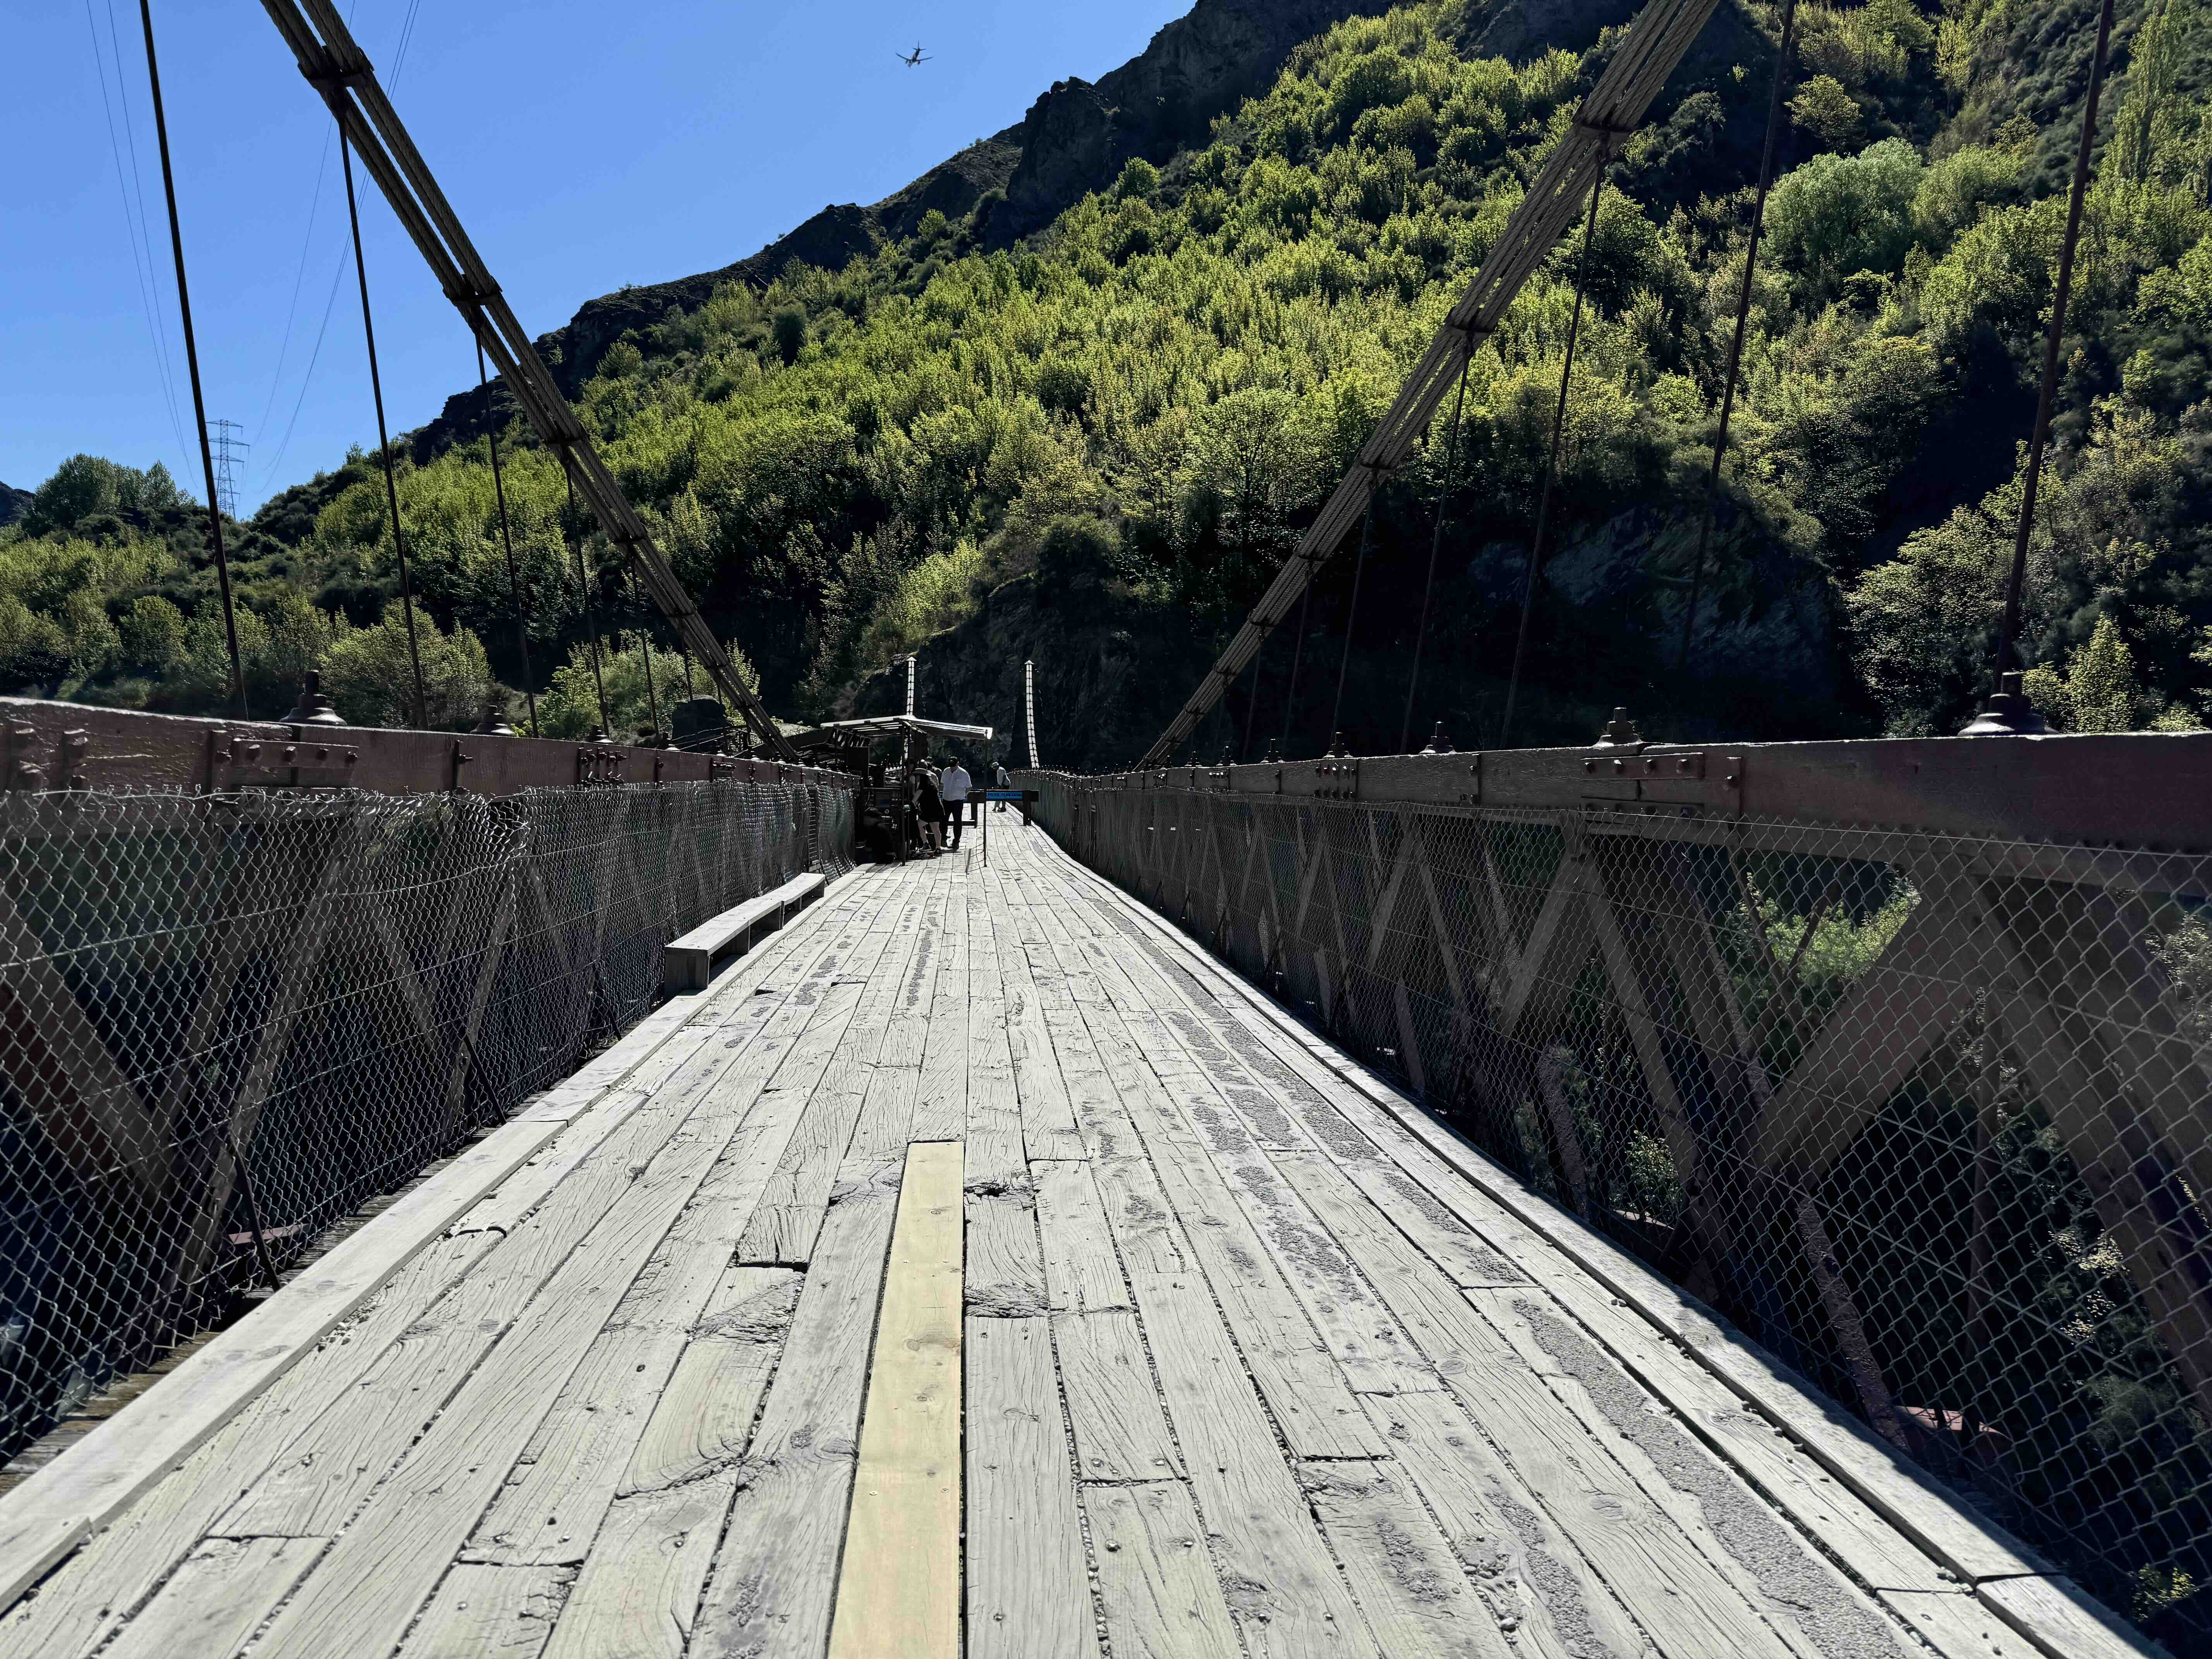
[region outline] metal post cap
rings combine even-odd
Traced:
[[[507,720],[502,710],[496,702],[488,703],[483,718],[473,730],[474,734],[485,735],[519,735],[515,728]]]
[[[1999,689],[1987,699],[1977,717],[1960,732],[1960,736],[2010,735],[2038,735],[2048,733],[2050,727],[2022,692],[2023,674],[2008,671],[2000,675]]]
[[[283,717],[283,723],[300,725],[344,725],[345,721],[319,690],[319,673],[312,670],[304,672],[300,694],[294,708]]]
[[[1616,707],[1611,718],[1593,744],[1594,747],[1641,745],[1645,740],[1625,707]]]
[[[1423,754],[1448,754],[1453,752],[1452,746],[1448,737],[1444,732],[1443,722],[1439,720],[1436,722],[1434,729],[1426,746],[1419,752]]]

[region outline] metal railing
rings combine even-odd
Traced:
[[[658,995],[662,945],[705,918],[805,870],[845,868],[852,844],[851,793],[835,778],[779,777],[392,796],[354,789],[76,790],[0,794],[0,1449],[12,1450],[111,1378],[222,1318],[238,1291],[306,1252],[319,1231],[513,1111],[641,1015]],[[409,733],[491,766],[499,740]],[[375,734],[316,731],[306,743],[374,747]],[[582,764],[618,775],[624,751],[585,749]]]
[[[1657,1266],[1860,1413],[1874,1431],[2061,1556],[2106,1598],[2148,1619],[2212,1576],[2212,737],[1768,744],[1723,754],[1641,746],[1164,770],[1090,779],[1036,773],[1041,821],[1072,854],[1181,924],[1349,1049],[1389,1072],[1531,1186]]]

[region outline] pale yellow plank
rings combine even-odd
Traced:
[[[960,1589],[963,1161],[958,1142],[924,1142],[909,1147],[893,1234],[830,1648],[830,1659],[877,1659],[893,1653],[915,1659],[955,1659],[959,1647]]]

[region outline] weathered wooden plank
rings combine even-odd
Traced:
[[[380,1216],[135,1402],[130,1413],[110,1419],[0,1500],[0,1605],[9,1605],[97,1527],[114,1520],[244,1411],[475,1202],[556,1133],[558,1125],[514,1123],[495,1131]],[[86,1610],[83,1594],[66,1589],[86,1576],[71,1562],[63,1595],[43,1594],[33,1606],[11,1611],[0,1631],[9,1640],[51,1642],[57,1652],[79,1650],[58,1630],[105,1625],[104,1601]],[[100,1548],[98,1571],[108,1579],[159,1574],[177,1559]],[[196,1528],[174,1540],[180,1553],[198,1535]],[[232,1484],[221,1502],[236,1496]]]
[[[181,1565],[152,1601],[129,1620],[105,1651],[123,1659],[170,1659],[179,1655],[229,1656],[243,1645],[275,1599],[280,1598],[309,1567],[328,1540],[322,1538],[258,1538],[237,1540],[217,1539],[205,1540]]]
[[[1111,1005],[1103,1001],[1082,1011],[1092,1039],[1130,1117],[1148,1143],[1158,1181],[1282,1432],[1297,1456],[1370,1455],[1382,1451],[1344,1376],[1212,1163],[1194,1146]]]
[[[618,1654],[624,1659],[679,1659],[693,1626],[720,1525],[739,1477],[736,1469],[726,1469],[678,1486],[629,1494],[613,1502],[579,1574],[546,1650],[547,1659],[597,1659]]]
[[[1955,1573],[1966,1579],[2046,1573],[2050,1565],[2014,1538],[1960,1507],[1848,1415],[1740,1334],[1723,1328],[1705,1310],[1609,1243],[1522,1189],[1513,1178],[1376,1079],[1291,1023],[1259,994],[1182,946],[1170,930],[1138,906],[1093,881],[1099,902],[1113,906],[1163,950],[1176,952],[1243,1025],[1371,1136],[1425,1191],[1545,1279],[1551,1271],[1589,1274],[1637,1315],[1677,1341],[1703,1368],[1781,1426],[1798,1445],[1875,1511]],[[1070,862],[1054,848],[1041,855]]]
[[[1205,1537],[1188,1488],[1176,1480],[1087,1488],[1084,1500],[1096,1543],[1108,1636],[1116,1659],[1239,1659],[1239,1648],[1221,1583],[1206,1558]]]
[[[738,1121],[728,1147],[599,1334],[470,1540],[471,1559],[551,1564],[581,1560],[697,1322],[727,1273],[729,1230],[736,1218],[754,1213],[780,1146],[786,1149],[811,1105],[807,1091],[828,1087],[824,1069],[836,1048],[848,1042],[861,985],[842,979],[817,1005],[806,1028],[763,1088],[747,1079],[724,1076],[708,1109]],[[881,948],[880,936],[872,936],[848,958],[848,972],[866,973]]]
[[[576,1575],[574,1569],[559,1567],[507,1567],[465,1564],[455,1565],[443,1580],[400,1650],[399,1659],[538,1659],[553,1632]]]
[[[617,1495],[664,1488],[695,1480],[732,1462],[743,1454],[759,1407],[781,1354],[800,1288],[800,1274],[783,1267],[731,1267],[690,1333],[690,1340],[662,1390],[622,1478]]]
[[[1510,1346],[1479,1316],[1437,1265],[1420,1255],[1376,1206],[1319,1156],[1285,1154],[1275,1164],[1285,1182],[1305,1200],[1351,1261],[1356,1265],[1431,1369],[1447,1381],[1465,1379],[1480,1392],[1479,1375],[1493,1369],[1518,1367]]]
[[[1048,1323],[1042,1318],[969,1318],[966,1328],[967,1587],[967,1656],[970,1659],[1093,1659],[1097,1651],[1095,1615]]]
[[[999,966],[1005,982],[1006,1030],[1020,1107],[1026,1156],[1032,1161],[1083,1157],[1082,1141],[1066,1088],[1054,1055],[1029,957],[1009,914],[1015,902],[995,877],[986,875],[978,884],[988,899]]]
[[[429,1433],[419,1441],[273,1622],[264,1639],[266,1659],[320,1654],[339,1639],[396,1641],[494,1495],[596,1334],[698,1188],[740,1125],[734,1115],[699,1135],[672,1137],[518,1316],[513,1332],[466,1380]],[[781,1055],[769,1044],[750,1052],[749,1068],[763,1084]],[[752,1163],[771,1164],[781,1139],[765,1135],[747,1147]],[[834,988],[823,1006],[841,1003]]]
[[[969,950],[968,934],[967,883],[949,861],[935,921],[937,980],[921,1066],[922,1079],[915,1105],[915,1134],[932,1141],[958,1141],[966,1134],[966,1098],[971,1072],[969,1042]]]
[[[1135,1315],[1126,1310],[1054,1315],[1052,1328],[1061,1385],[1073,1431],[1079,1474],[1084,1480],[1152,1480],[1179,1474],[1182,1469],[1160,1405]]]
[[[1314,1656],[1378,1655],[1284,1456],[1254,1384],[1202,1279],[1194,1273],[1164,1274],[1139,1269],[1132,1279],[1165,1401],[1224,1583],[1234,1587],[1233,1612],[1248,1650],[1256,1659],[1310,1659]]]
[[[1988,1582],[1977,1587],[1977,1596],[2054,1659],[2152,1659],[2159,1651],[2079,1588],[2071,1579],[2057,1575],[2039,1575]]]
[[[2037,1646],[2014,1630],[1993,1607],[1965,1589],[1955,1587],[1948,1592],[1882,1591],[1878,1599],[1944,1659],[2044,1659],[2049,1650]]]
[[[869,1659],[892,1652],[918,1659],[956,1659],[961,1617],[963,1157],[959,1142],[921,1142],[909,1148],[895,1224],[830,1646],[830,1659]]]
[[[871,1347],[896,1206],[895,1193],[849,1156],[830,1202],[779,1367],[744,1468],[706,1595],[691,1633],[690,1652],[700,1659],[745,1659],[758,1653],[820,1653],[828,1639],[837,1565],[845,1530]]]
[[[1352,1265],[1297,1195],[1279,1179],[1269,1157],[1246,1130],[1243,1119],[1206,1073],[1193,1072],[1184,1091],[1164,1086],[1147,1097],[1160,1115],[1146,1124],[1158,1137],[1156,1156],[1182,1171],[1209,1161],[1218,1176],[1217,1193],[1226,1191],[1304,1307],[1322,1342],[1354,1390],[1385,1393],[1439,1386],[1434,1374],[1410,1346]],[[1180,1039],[1156,1017],[1133,1015],[1127,1021],[1132,1031],[1145,1031],[1144,1056],[1157,1066],[1163,1054],[1180,1051]],[[1174,1098],[1180,1115],[1167,1115],[1162,1103]],[[1126,977],[1119,982],[1133,996],[1137,988]],[[1214,1063],[1225,1066],[1232,1063],[1224,1053]],[[1237,1249],[1244,1241],[1231,1237],[1228,1248]],[[1102,967],[1102,979],[1115,982]]]
[[[861,1114],[873,1069],[890,1036],[889,1014],[896,1005],[903,973],[919,941],[915,932],[894,929],[884,955],[866,979],[846,1041],[840,1042],[823,1062],[823,1079],[737,1248],[739,1261],[804,1265],[811,1254],[834,1179]]]
[[[967,1219],[965,1306],[971,1316],[1017,1318],[1043,1314],[1048,1305],[1046,1268],[1038,1238],[1037,1218],[1032,1195],[1024,1190],[994,1194],[969,1192],[966,1202]]]
[[[1645,1651],[1645,1638],[1608,1586],[1449,1395],[1440,1393],[1369,1399],[1365,1405],[1393,1444],[1399,1468],[1437,1517],[1454,1553],[1492,1620],[1540,1659],[1627,1659]]]
[[[1308,1496],[1385,1653],[1392,1655],[1454,1655],[1473,1659],[1515,1659],[1515,1652],[1486,1607],[1474,1594],[1459,1560],[1401,1472],[1389,1463],[1340,1461],[1306,1464],[1303,1472]]]
[[[1037,1219],[1042,1234],[1045,1273],[1052,1310],[1078,1312],[1130,1306],[1129,1297],[1101,1200],[1089,1164],[1071,1161],[1033,1164]]]
[[[430,1309],[411,1341],[397,1346],[354,1392],[298,1439],[266,1477],[251,1486],[220,1528],[234,1535],[335,1532],[410,1447],[443,1401],[606,1209],[627,1191],[638,1168],[658,1157],[678,1127],[702,1111],[729,1110],[720,1133],[725,1136],[825,1005],[814,1000],[846,958],[834,943],[826,947],[787,1000],[744,1036],[694,1052],[661,1081],[649,1105],[592,1153],[562,1188],[560,1202],[532,1212],[452,1293]],[[680,1346],[680,1332],[664,1333],[651,1361],[662,1378]],[[620,1376],[623,1363],[612,1341],[599,1344],[592,1370]],[[693,1267],[703,1298],[719,1264]],[[575,1466],[567,1460],[545,1470],[548,1480],[568,1479]],[[578,1407],[579,1420],[594,1425],[611,1422],[594,1408]],[[531,1186],[554,1172],[533,1170]],[[835,1041],[832,1029],[813,1041]],[[768,1132],[783,1120],[771,1114]]]

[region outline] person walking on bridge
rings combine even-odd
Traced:
[[[994,766],[994,789],[1005,792],[1012,787],[1012,781],[1006,768],[1001,763]],[[1002,800],[994,803],[993,810],[1002,814],[1006,810],[1006,803]]]
[[[957,757],[942,774],[939,785],[950,850],[958,851],[972,779]]]
[[[917,764],[915,777],[915,797],[918,830],[929,856],[934,856],[941,848],[944,809],[939,777],[926,761]]]

